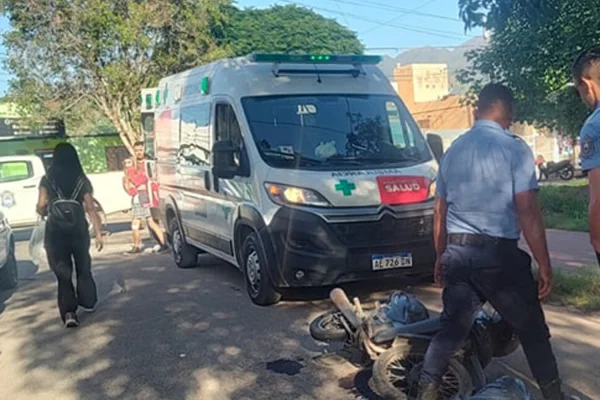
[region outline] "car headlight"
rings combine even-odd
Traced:
[[[300,205],[320,207],[330,207],[331,205],[324,197],[315,191],[308,189],[285,185],[272,183],[268,183],[265,185],[269,197],[276,203],[282,205]]]
[[[432,180],[429,186],[427,199],[430,199],[435,197],[436,189],[436,179]]]

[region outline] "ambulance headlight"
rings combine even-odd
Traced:
[[[319,207],[330,207],[331,205],[323,196],[313,190],[280,184],[270,183],[266,183],[266,188],[270,198],[276,203],[282,205],[299,205]]]
[[[428,191],[428,195],[427,199],[431,199],[435,197],[436,187],[436,180],[434,180],[430,183]]]

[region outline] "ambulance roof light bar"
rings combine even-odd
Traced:
[[[255,63],[273,63],[273,67],[272,71],[274,76],[278,77],[282,75],[307,75],[317,75],[319,80],[321,75],[342,75],[347,74],[351,75],[355,78],[366,73],[362,69],[362,64],[377,64],[383,59],[379,56],[369,55],[328,55],[306,54],[302,55],[288,54],[279,54],[253,53],[247,57]],[[353,67],[347,70],[333,69],[318,69],[314,68],[317,64],[332,65],[348,65]],[[303,64],[312,65],[314,67],[300,69],[286,69],[280,68],[280,64]]]
[[[345,64],[349,65],[370,64],[377,64],[382,61],[382,57],[377,55],[345,55],[323,54],[287,54],[265,53],[254,53],[249,55],[250,60],[257,63],[272,63],[317,64]]]

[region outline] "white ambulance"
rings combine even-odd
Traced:
[[[195,267],[199,252],[207,252],[237,266],[244,274],[248,293],[254,303],[266,306],[279,301],[281,289],[328,285],[371,278],[394,278],[432,275],[435,258],[432,236],[433,202],[438,161],[443,150],[440,136],[430,134],[426,139],[386,77],[376,65],[381,59],[376,56],[254,54],[246,57],[221,60],[162,79],[159,84],[160,100],[155,115],[155,135],[156,173],[160,185],[161,217],[168,230],[176,263],[181,268]]]

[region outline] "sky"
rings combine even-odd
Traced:
[[[367,48],[367,53],[394,55],[410,48],[425,46],[434,46],[447,47],[460,45],[481,32],[475,31],[465,34],[463,24],[458,17],[458,0],[297,0],[237,0],[238,7],[247,7],[264,8],[273,5],[286,5],[293,4],[310,8],[320,14],[333,19],[357,33],[359,38]],[[5,93],[11,74],[0,64],[0,94]],[[10,28],[7,20],[3,16],[0,20],[0,32],[4,33]],[[0,60],[5,60],[5,50],[0,44]]]

